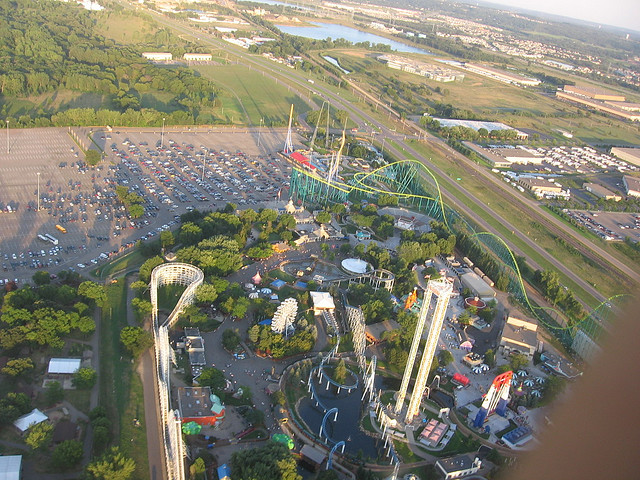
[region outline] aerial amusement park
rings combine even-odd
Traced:
[[[314,359],[303,359],[287,369],[295,374],[295,381],[306,386],[290,408],[294,426],[329,454],[324,468],[347,471],[341,465],[386,465],[384,478],[397,479],[404,465],[432,459],[437,470],[448,478],[480,472],[484,458],[478,453],[480,444],[491,446],[507,457],[524,448],[534,435],[528,410],[535,408],[546,387],[545,373],[571,378],[579,374],[573,364],[542,350],[540,340],[534,345],[528,362],[510,367],[508,362],[523,349],[509,347],[508,327],[520,336],[522,331],[537,332],[538,326],[570,348],[589,356],[588,349],[596,348],[611,312],[610,298],[584,318],[566,323],[558,322],[559,314],[552,306],[541,306],[529,298],[516,256],[499,236],[480,230],[472,220],[445,204],[436,178],[424,163],[413,159],[389,160],[375,150],[375,162],[355,161],[344,155],[345,129],[336,151],[320,154],[314,151],[317,134],[317,126],[306,149],[293,149],[290,118],[289,130],[282,155],[293,165],[290,193],[293,202],[320,210],[341,203],[347,207],[354,204],[375,204],[381,196],[394,197],[406,216],[418,215],[438,223],[458,239],[465,238],[464,263],[456,260],[454,255],[430,260],[441,275],[430,277],[395,302],[395,312],[409,312],[417,317],[403,372],[391,372],[377,344],[386,337],[376,338],[362,308],[351,304],[342,284],[330,292],[341,301],[331,350]],[[504,363],[492,380],[487,375],[497,362],[488,360],[488,349],[466,335],[468,326],[487,331],[491,329],[474,315],[497,301],[477,294],[464,297],[452,271],[461,276],[474,267],[468,245],[474,245],[475,255],[490,258],[503,278],[504,297],[531,321],[507,318],[504,332],[495,339]],[[453,368],[436,367],[447,342],[457,358]],[[471,382],[468,377],[475,375],[484,380],[476,398],[468,402]],[[456,329],[456,317],[466,315],[472,311],[472,323]],[[476,267],[474,275],[493,287],[494,282]],[[387,334],[401,327],[396,323],[387,328]],[[392,283],[373,286],[391,290]],[[351,266],[363,260],[351,259]]]

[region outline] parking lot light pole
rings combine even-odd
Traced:
[[[257,145],[259,149],[260,146],[261,134],[263,123],[263,118],[260,119],[260,123],[258,139]]]
[[[40,172],[37,172],[37,210],[39,213],[40,207]]]
[[[163,139],[164,135],[165,121],[165,117],[162,118],[163,123],[162,123],[161,140],[161,148],[163,148]]]
[[[204,178],[205,171],[206,159],[206,154],[203,158],[202,173],[201,181],[202,180],[203,182]]]
[[[9,132],[9,121],[7,118],[6,122],[7,128],[6,126],[7,131],[6,135],[7,141],[7,154],[9,154],[10,150]]]

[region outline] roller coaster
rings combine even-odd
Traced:
[[[181,480],[186,479],[185,464],[186,449],[182,439],[181,422],[179,412],[171,408],[170,379],[170,362],[175,360],[173,356],[173,350],[169,343],[169,329],[174,325],[183,309],[194,301],[197,288],[203,283],[204,273],[197,267],[183,263],[170,263],[155,267],[151,273],[150,292],[151,297],[154,343],[160,412],[161,416],[166,470],[169,479]],[[164,322],[160,323],[158,315],[158,287],[174,284],[186,286],[185,290],[181,296],[172,312]]]
[[[375,169],[370,172],[355,172],[346,181],[339,175],[330,180],[318,172],[294,166],[291,179],[291,196],[306,203],[319,204],[343,203],[347,201],[357,202],[366,199],[375,199],[381,195],[394,196],[406,206],[445,224],[455,234],[464,234],[471,239],[486,253],[496,260],[502,273],[508,276],[508,291],[546,327],[567,345],[571,345],[573,339],[581,330],[596,344],[607,330],[607,322],[611,315],[613,303],[621,301],[627,295],[616,295],[602,302],[586,318],[569,318],[567,322],[559,319],[567,318],[566,314],[553,307],[540,307],[529,298],[521,272],[513,252],[498,235],[481,231],[456,211],[444,203],[438,182],[432,172],[421,162],[411,159],[392,162]]]

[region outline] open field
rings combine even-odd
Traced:
[[[124,44],[142,42],[147,40],[149,36],[154,34],[157,29],[157,25],[152,21],[150,17],[146,18],[124,12],[117,13],[112,11],[107,11],[103,14],[105,21],[99,22],[97,28],[98,33],[118,43]]]
[[[259,125],[262,117],[265,126],[287,126],[290,106],[293,102],[296,115],[308,111],[309,107],[283,83],[274,80],[242,65],[234,64],[227,65],[199,65],[193,67],[204,76],[224,88],[218,100],[222,102],[223,110],[216,110],[216,117],[222,117],[223,121],[236,124]]]

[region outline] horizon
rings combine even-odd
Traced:
[[[561,2],[554,0],[539,0],[533,3],[528,0],[461,0],[465,3],[475,5],[482,4],[497,7],[505,7],[511,9],[546,15],[554,15],[585,22],[589,22],[597,25],[614,27],[640,33],[640,15],[630,15],[631,12],[637,12],[637,0],[612,0],[606,4],[596,0],[568,0]]]

